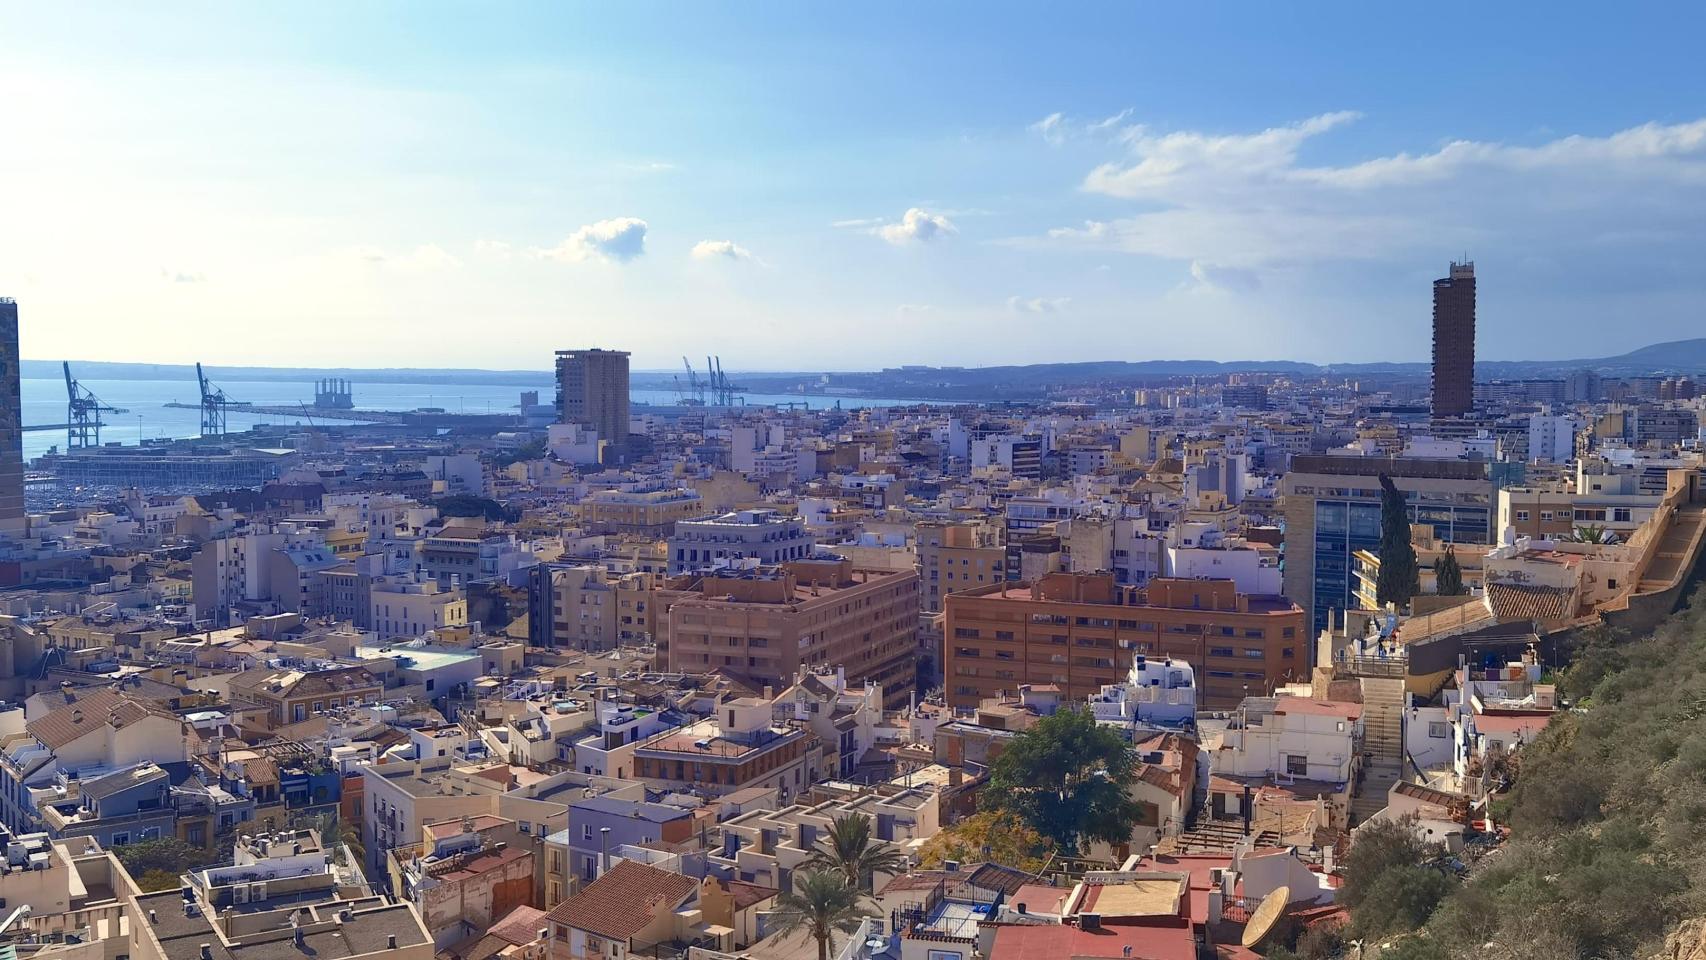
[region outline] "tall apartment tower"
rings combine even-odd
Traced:
[[[22,536],[25,529],[21,409],[20,358],[18,309],[15,299],[0,297],[0,535]]]
[[[556,368],[558,388],[557,403],[559,422],[580,424],[595,430],[606,445],[604,449],[604,463],[616,463],[626,461],[630,411],[629,352],[593,348],[586,350],[565,350],[556,352]]]
[[[1475,294],[1476,286],[1473,262],[1451,263],[1448,277],[1435,280],[1433,292],[1432,414],[1435,418],[1460,416],[1471,412],[1473,407],[1475,343]]]

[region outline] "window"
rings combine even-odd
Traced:
[[[1289,776],[1308,776],[1308,758],[1304,755],[1286,755],[1285,760],[1286,771]]]
[[[1436,739],[1445,739],[1450,737],[1450,727],[1448,723],[1443,721],[1430,721],[1428,724],[1428,737]]]
[[[1627,523],[1632,521],[1631,508],[1621,507],[1619,508],[1614,508],[1612,512],[1612,518],[1614,522]]]
[[[111,844],[114,846],[125,845],[130,842],[130,834],[126,831],[112,833]]]
[[[1529,520],[1529,511],[1525,510],[1517,510],[1515,513],[1515,519],[1519,522],[1525,522]]]

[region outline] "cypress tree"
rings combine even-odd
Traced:
[[[1382,489],[1381,538],[1378,554],[1380,565],[1377,587],[1377,601],[1381,604],[1393,603],[1399,608],[1404,608],[1419,590],[1419,565],[1411,539],[1409,517],[1404,497],[1388,475],[1380,475]]]
[[[1447,543],[1443,554],[1436,567],[1436,594],[1444,596],[1459,596],[1466,593],[1463,581],[1461,567],[1456,559],[1453,546]]]

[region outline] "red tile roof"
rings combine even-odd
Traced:
[[[1085,931],[1074,925],[1038,924],[1001,925],[996,930],[988,960],[1061,960],[1065,958],[1116,958],[1129,957],[1135,960],[1195,960],[1196,948],[1191,926],[1161,927],[1149,925],[1119,925],[1103,923],[1096,931]],[[1123,953],[1126,947],[1131,947],[1131,954]]]
[[[1494,582],[1489,581],[1485,586],[1487,598],[1497,620],[1502,622],[1519,620],[1554,621],[1568,620],[1575,615],[1571,602],[1574,592],[1570,589],[1535,585]]]
[[[548,915],[550,920],[609,939],[626,941],[660,916],[659,911],[671,911],[698,890],[694,879],[625,859],[591,884],[552,909]]]
[[[515,908],[490,928],[489,933],[499,937],[513,944],[525,944],[533,942],[541,929],[546,929],[546,912],[530,906],[523,905]]]

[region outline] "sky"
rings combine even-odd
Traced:
[[[370,3],[6,4],[0,13],[0,295],[18,298],[25,358],[246,364],[546,369],[553,349],[594,346],[632,350],[636,368],[665,368],[715,352],[730,370],[854,370],[909,363],[968,365],[1120,359],[1425,360],[1433,281],[1465,254],[1478,264],[1480,357],[1564,360],[1706,333],[1706,77],[1698,50],[1706,8],[1696,4],[1059,3]]]

